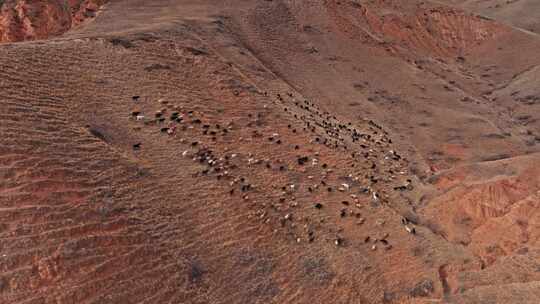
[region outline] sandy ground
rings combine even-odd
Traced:
[[[117,0],[100,7],[96,18],[56,38],[0,44],[0,303],[536,303],[540,295],[540,216],[538,212],[540,122],[536,114],[539,103],[540,37],[507,18],[493,20],[479,16],[471,1],[435,1],[294,1]]]

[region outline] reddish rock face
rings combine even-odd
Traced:
[[[354,9],[345,12],[341,11],[341,5],[336,2],[327,4],[327,8],[338,22],[339,27],[345,32],[360,29],[368,36],[370,41],[384,44],[390,51],[395,53],[399,49],[406,49],[424,56],[455,57],[466,51],[471,49],[504,33],[508,29],[500,24],[460,10],[444,6],[418,7],[398,1],[372,1],[368,3],[357,4]]]
[[[60,35],[86,20],[95,16],[100,6],[104,4],[107,0],[71,0],[67,1],[55,0],[47,0],[43,1],[31,0],[6,0],[2,5],[0,11],[0,42],[14,42],[27,40],[44,39],[53,36]]]

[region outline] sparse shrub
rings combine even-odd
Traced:
[[[189,267],[188,272],[188,279],[190,283],[195,283],[201,280],[202,277],[205,272],[200,263],[196,261],[191,261],[188,266]]]
[[[113,38],[109,40],[113,45],[117,46],[119,45],[127,49],[127,48],[131,48],[135,46],[134,45],[131,41],[120,38]]]
[[[430,295],[430,294],[434,292],[434,285],[432,281],[430,280],[425,280],[416,284],[414,288],[410,291],[410,295],[413,297],[426,297]]]

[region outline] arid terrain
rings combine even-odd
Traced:
[[[540,55],[540,2],[532,0],[438,1],[402,0],[161,0],[59,1],[0,0],[0,276],[0,303],[40,304],[97,303],[399,303],[416,304],[439,303],[540,303]]]

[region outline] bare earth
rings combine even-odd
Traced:
[[[540,34],[538,1],[294,0],[166,0],[54,1],[5,0],[0,13],[0,132],[0,303],[433,303],[540,303]]]

